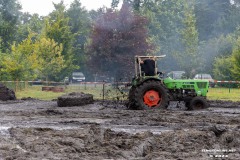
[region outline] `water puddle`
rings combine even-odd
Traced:
[[[215,113],[227,114],[226,115],[228,114],[232,116],[234,115],[232,114],[236,114],[236,116],[240,116],[237,114],[240,114],[240,108],[233,108],[235,109],[231,108],[232,109],[226,108],[212,108],[209,110]]]
[[[12,127],[8,127],[0,126],[0,135],[3,136],[10,136],[10,134],[8,130],[8,129]]]
[[[139,125],[105,125],[107,126],[103,126],[103,128],[108,129],[110,129],[117,132],[124,132],[132,134],[140,133],[145,132],[151,132],[151,133],[160,135],[161,134],[164,132],[174,131],[173,130],[173,129],[167,127],[161,126],[155,126]]]
[[[0,131],[0,135],[9,135],[8,129],[12,127],[29,128],[49,128],[55,130],[61,130],[78,129],[82,129],[83,127],[83,125],[92,124],[103,124],[107,122],[111,121],[111,119],[90,118],[78,118],[60,119],[51,119],[51,120],[44,118],[40,118],[27,121],[26,120],[24,121],[22,120],[17,123],[11,123],[12,118],[11,120],[11,118],[8,120],[5,119],[5,123],[3,124],[1,124]]]

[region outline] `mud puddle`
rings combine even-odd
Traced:
[[[161,126],[155,126],[139,125],[106,125],[102,127],[106,129],[111,129],[112,131],[119,132],[125,132],[130,134],[134,134],[147,132],[151,132],[151,133],[159,135],[163,133],[164,132],[166,132],[173,131],[173,127],[172,129],[167,127]]]
[[[10,135],[9,131],[8,130],[12,127],[8,127],[0,126],[0,136],[5,136],[9,137]]]

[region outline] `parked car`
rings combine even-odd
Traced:
[[[63,80],[66,85],[70,84],[69,83],[69,77],[65,77],[64,80]]]
[[[215,83],[214,80],[210,74],[204,74],[206,73],[202,74],[196,74],[194,77],[194,79],[202,79],[209,80],[209,86],[211,87],[215,87]]]
[[[80,82],[84,82],[85,81],[85,77],[83,73],[81,72],[73,72],[72,75],[72,79],[71,77],[72,83]]]
[[[185,71],[172,71],[168,73],[167,76],[168,77],[172,78],[173,79],[186,79],[185,73],[186,75]]]

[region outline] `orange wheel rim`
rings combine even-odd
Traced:
[[[161,98],[158,92],[154,90],[151,90],[147,91],[144,95],[143,100],[144,98],[144,103],[149,107],[153,107],[158,105],[161,99]]]

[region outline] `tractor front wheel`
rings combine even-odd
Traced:
[[[208,102],[202,97],[194,97],[190,102],[190,104],[188,108],[188,110],[199,110],[208,108],[209,106]]]
[[[148,109],[162,108],[166,109],[168,105],[168,97],[167,92],[163,85],[162,85],[160,81],[156,81],[152,80],[151,81],[147,81],[141,84],[140,86],[136,87],[133,100],[134,100],[135,104],[136,105],[134,105],[136,109],[141,109],[139,110]]]

